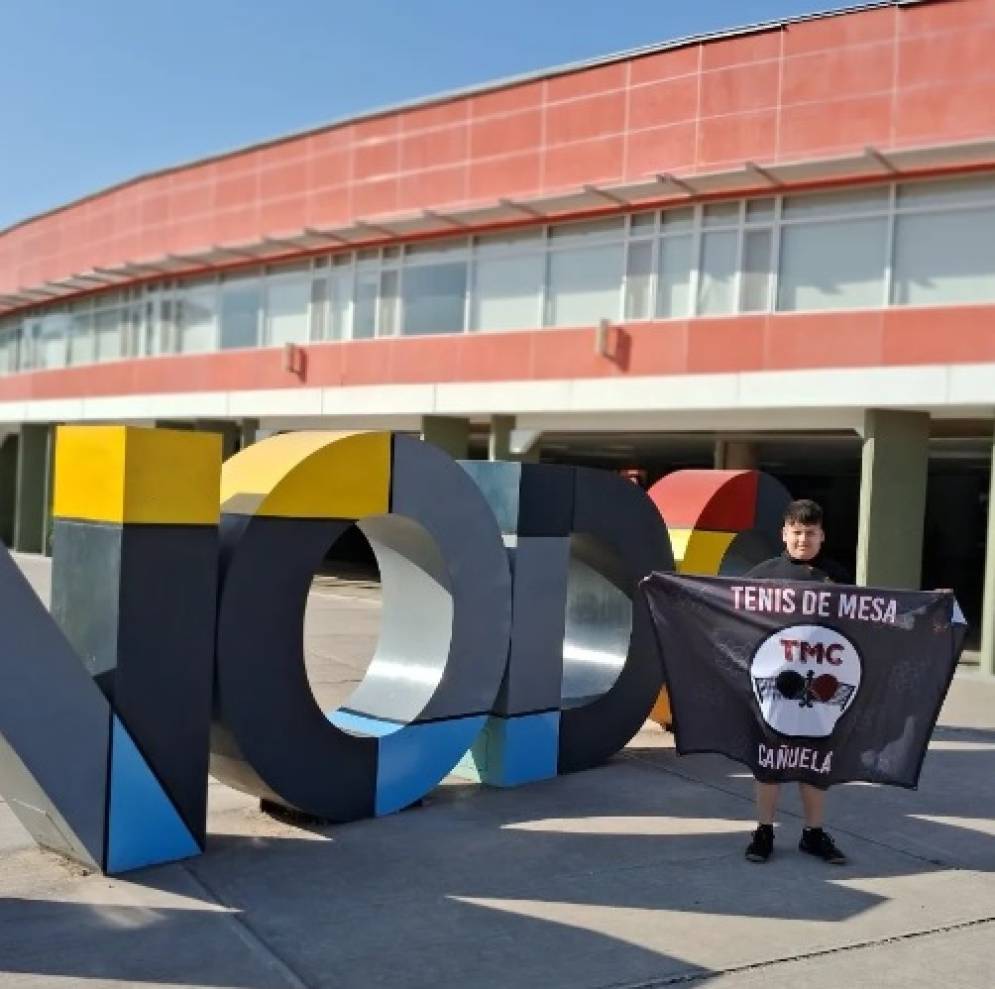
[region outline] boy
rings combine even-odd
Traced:
[[[781,555],[762,562],[745,574],[746,578],[850,583],[849,576],[840,565],[822,555],[822,546],[825,538],[822,508],[808,498],[790,502],[784,517],[782,535],[785,548]],[[833,865],[845,865],[847,858],[823,829],[825,790],[800,782],[800,793],[804,811],[805,825],[798,848]],[[765,863],[773,852],[773,823],[779,796],[780,785],[757,777],[756,790],[758,826],[746,851],[746,857],[750,862]]]

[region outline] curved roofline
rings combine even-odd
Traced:
[[[634,58],[702,43],[762,32],[794,24],[884,8],[909,6],[937,1],[933,0],[869,0],[859,4],[692,35],[543,69],[518,74],[491,81],[375,108],[353,115],[337,118],[322,124],[192,159],[124,179],[81,197],[26,217],[0,229],[0,237],[29,224],[147,180],[302,138],[312,136],[334,128],[411,110],[425,108],[530,82],[538,81]]]

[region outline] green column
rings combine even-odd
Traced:
[[[470,424],[468,419],[440,416],[423,416],[422,421],[421,439],[439,447],[457,459],[467,459],[469,455],[469,442]]]
[[[51,506],[51,493],[53,442],[54,428],[47,424],[23,424],[21,428],[17,451],[17,460],[13,544],[15,549],[22,552],[41,553],[47,552],[46,538]]]
[[[0,542],[10,548],[13,544],[14,520],[15,516],[18,445],[18,435],[12,434],[5,436],[0,447]]]
[[[920,585],[925,506],[928,466],[928,449],[930,422],[928,413],[876,410],[866,410],[864,419],[857,556],[857,583],[875,586],[914,589]]]
[[[979,664],[981,672],[995,677],[995,439],[993,439],[988,508],[988,523],[985,561],[981,641]]]

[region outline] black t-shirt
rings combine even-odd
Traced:
[[[841,565],[820,553],[810,560],[806,561],[793,560],[785,549],[779,556],[771,558],[756,565],[743,575],[747,578],[760,579],[828,582],[848,584],[852,582],[850,576]]]

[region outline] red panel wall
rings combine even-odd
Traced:
[[[845,153],[872,143],[883,149],[992,136],[995,125],[995,0],[947,0],[901,8],[891,7],[802,22],[765,32],[701,43],[345,125],[143,179],[0,234],[0,294],[98,267],[294,231],[426,208],[453,207],[671,171],[684,175],[754,161],[760,163]]]
[[[282,349],[264,349],[131,360],[72,369],[30,372],[0,377],[0,401],[184,392],[421,383],[588,378],[841,367],[911,365],[933,363],[995,362],[994,305],[803,315],[748,316],[634,324],[617,329],[608,357],[594,352],[593,328],[561,329],[386,339],[308,345],[306,372],[300,377],[284,369]]]

